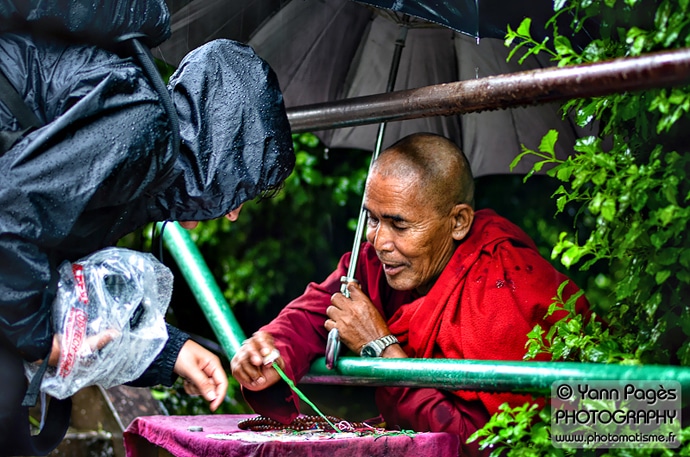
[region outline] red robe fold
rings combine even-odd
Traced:
[[[368,243],[363,244],[355,275],[364,291],[388,322],[391,332],[397,336],[409,357],[490,360],[522,360],[528,333],[537,323],[546,329],[564,315],[557,313],[545,321],[544,317],[560,284],[568,279],[541,256],[530,238],[515,225],[490,210],[480,210],[475,213],[475,219],[468,237],[460,244],[439,278],[426,296],[416,298],[411,291],[398,291],[389,287],[373,247]],[[382,387],[377,389],[377,406],[388,424],[421,431],[447,431],[459,434],[463,441],[486,421],[506,401],[515,406],[529,400],[528,396],[506,393],[480,393],[469,391],[449,391],[427,388]],[[274,336],[277,346],[286,362],[288,375],[298,380],[306,373],[313,359],[324,355],[326,332],[323,326],[331,295],[340,290],[340,276],[346,275],[350,257],[347,253],[340,261],[336,270],[321,284],[310,283],[304,294],[286,306],[276,318],[261,329]],[[257,413],[287,422],[296,416],[298,401],[282,384],[260,392],[243,391],[247,400]],[[572,281],[563,291],[566,298],[579,289]],[[578,303],[578,310],[585,313],[587,305],[583,296]]]
[[[560,284],[569,278],[559,272],[539,254],[532,240],[516,226],[490,212],[478,211],[470,236],[458,248],[434,286],[427,295],[400,307],[388,321],[389,329],[398,337],[409,357],[490,360],[523,360],[528,333],[539,323],[546,330],[555,322],[564,317],[564,312],[555,313],[547,321],[543,319]],[[456,395],[466,400],[481,400],[490,414],[495,413],[504,401],[516,406],[529,400],[528,396],[509,394],[480,393],[457,390]],[[564,297],[568,297],[579,290],[572,280],[564,290]],[[586,302],[583,296],[579,303],[579,312],[586,312]]]

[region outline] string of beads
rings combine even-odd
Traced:
[[[287,425],[280,422],[264,416],[259,416],[239,421],[238,426],[241,430],[258,431],[293,430],[297,431],[320,430],[332,430],[331,426],[323,417],[317,416],[299,416]],[[372,430],[373,427],[363,422],[350,422],[331,416],[324,416],[329,420],[341,431],[350,431],[366,429]]]

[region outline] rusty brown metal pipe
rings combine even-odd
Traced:
[[[690,48],[649,54],[639,57],[618,59],[606,62],[566,67],[541,69],[442,84],[376,95],[359,97],[337,101],[289,108],[287,112],[292,131],[296,133],[433,116],[443,116],[530,105],[580,98],[595,97],[614,93],[680,85],[690,83]]]

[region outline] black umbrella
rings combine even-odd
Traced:
[[[515,28],[525,15],[547,17],[553,12],[551,0],[530,1],[529,10],[520,11],[511,0],[489,0],[442,2],[426,0],[408,1],[366,1],[385,8],[377,8],[350,0],[296,0],[292,1],[258,0],[244,4],[215,0],[193,0],[172,13],[173,36],[154,51],[172,65],[191,49],[213,38],[224,37],[247,42],[276,70],[287,107],[292,107],[468,79],[538,68],[545,65],[532,56],[519,66],[516,58],[507,64],[508,50],[496,36],[503,34],[508,20]],[[509,164],[521,150],[521,144],[536,150],[543,135],[551,128],[559,129],[560,144],[572,144],[577,135],[572,124],[561,119],[557,104],[444,117],[430,117],[389,123],[382,137],[381,126],[371,125],[316,132],[328,146],[372,150],[378,145],[385,147],[406,134],[419,131],[436,132],[452,139],[462,146],[470,161],[475,176],[509,172]],[[515,172],[524,173],[531,169],[533,163],[526,159],[519,164]],[[403,13],[416,14],[430,20],[408,17]],[[561,150],[557,152],[562,158],[571,151]],[[436,25],[443,21],[452,28]],[[397,48],[400,61],[394,63]]]
[[[456,0],[452,1],[412,0],[356,0],[359,2],[424,19],[428,21],[474,37],[497,38],[501,39],[505,37],[508,25],[515,29],[524,17],[528,16],[532,18],[536,25],[534,32],[536,37],[542,37],[544,32],[544,25],[553,13],[553,0],[534,0],[526,4],[519,1],[493,0]]]
[[[164,60],[176,66],[184,55],[196,47],[212,39],[220,37],[246,42],[264,21],[277,13],[292,0],[247,0],[242,2],[222,0],[166,0],[172,12],[172,36],[161,49],[165,51]],[[544,25],[552,14],[553,0],[532,0],[526,5],[519,1],[497,0],[464,0],[444,1],[422,0],[359,0],[355,3],[368,4],[377,8],[408,15],[425,20],[474,37],[503,38],[509,25],[515,28],[525,16],[532,17],[534,24],[533,36],[543,37]],[[292,31],[296,34],[304,31]]]

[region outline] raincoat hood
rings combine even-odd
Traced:
[[[248,46],[229,40],[215,40],[194,50],[186,56],[170,79],[168,87],[179,118],[181,143],[180,152],[175,164],[175,180],[155,202],[160,212],[152,217],[176,220],[205,220],[223,216],[243,203],[256,197],[266,190],[278,187],[291,172],[295,160],[290,129],[277,79],[271,68]]]

